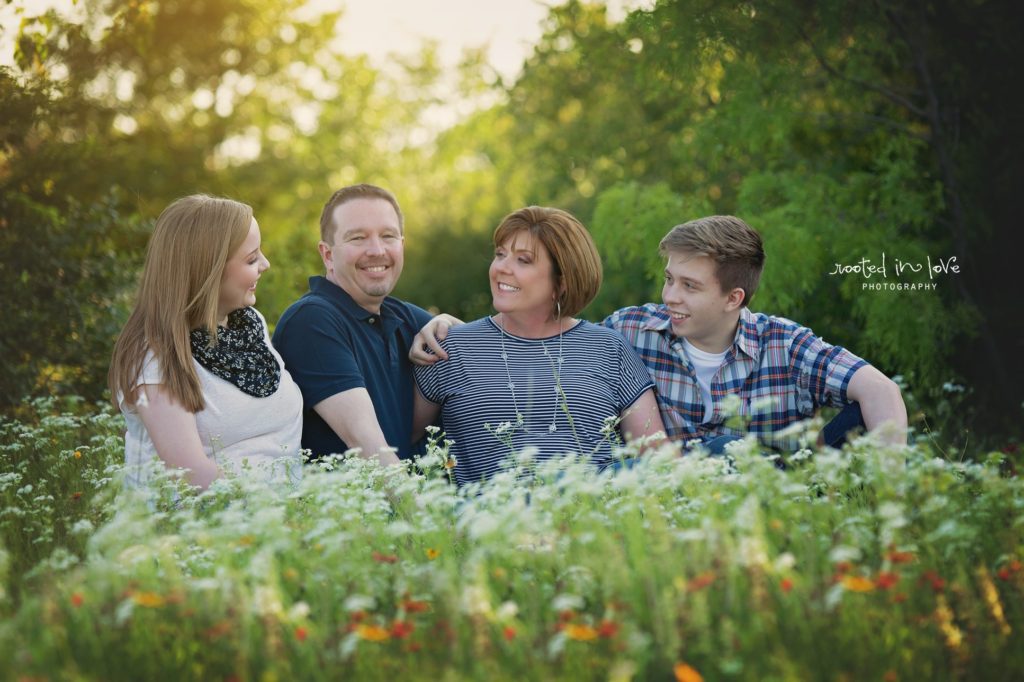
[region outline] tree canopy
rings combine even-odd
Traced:
[[[0,68],[0,291],[6,303],[1,345],[7,359],[0,377],[0,400],[10,407],[27,394],[60,390],[98,396],[113,336],[124,319],[150,222],[169,200],[194,191],[223,194],[254,204],[273,266],[259,306],[272,323],[321,268],[315,249],[319,208],[336,187],[361,180],[393,188],[408,218],[406,269],[396,294],[469,319],[491,310],[485,279],[492,230],[504,214],[526,204],[558,205],[575,213],[592,231],[605,258],[606,284],[584,315],[596,320],[617,307],[659,299],[661,267],[656,243],[671,226],[708,213],[735,213],[763,233],[769,260],[752,308],[793,318],[905,380],[926,413],[962,401],[945,419],[1004,434],[1019,429],[1022,395],[1021,324],[1010,295],[1016,193],[1022,161],[1018,94],[1006,79],[1020,61],[1013,3],[1006,0],[903,2],[661,0],[614,23],[603,5],[572,0],[551,9],[542,38],[512,84],[492,75],[479,53],[467,53],[459,74],[459,99],[480,103],[454,125],[434,135],[425,114],[443,98],[435,45],[389,74],[341,53],[333,36],[345,12],[313,13],[299,0],[79,0],[75,14],[33,13],[28,3],[7,1],[20,12],[13,66]],[[837,265],[880,260],[886,254],[888,282],[935,284],[925,291],[870,290],[858,274],[830,275]],[[941,268],[896,273],[897,261]]]

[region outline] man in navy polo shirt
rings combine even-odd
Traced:
[[[416,333],[432,316],[420,307],[389,296],[401,275],[404,259],[403,215],[393,193],[374,185],[361,184],[338,189],[326,204],[321,215],[321,240],[318,246],[327,274],[309,278],[309,291],[284,312],[273,335],[273,342],[303,394],[305,411],[301,445],[317,456],[359,448],[363,457],[376,459],[382,464],[392,464],[413,455],[412,422],[414,378],[406,353]]]

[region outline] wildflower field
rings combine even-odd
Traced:
[[[513,469],[484,485],[459,491],[449,483],[443,442],[434,446],[415,474],[342,459],[309,466],[300,485],[271,487],[241,479],[222,481],[200,496],[167,477],[150,497],[122,492],[122,420],[101,410],[39,401],[33,414],[0,423],[0,678],[7,680],[279,680],[304,679],[439,680],[1024,680],[1024,483],[1000,470],[999,454],[983,462],[953,462],[922,445],[893,450],[863,438],[843,451],[799,452],[780,465],[745,441],[727,459],[655,453],[633,468],[598,475],[573,459],[536,466],[526,452]]]

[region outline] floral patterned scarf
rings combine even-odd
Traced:
[[[251,308],[246,307],[232,312],[228,317],[227,327],[218,326],[217,343],[209,347],[210,335],[206,329],[191,330],[190,340],[193,357],[210,372],[234,385],[247,394],[256,397],[268,397],[277,391],[280,380],[280,368],[264,338],[264,329],[258,314]]]

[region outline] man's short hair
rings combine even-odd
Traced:
[[[723,293],[740,287],[745,294],[742,305],[747,306],[757,289],[766,258],[760,234],[742,220],[733,216],[709,216],[690,221],[674,227],[659,243],[659,252],[664,256],[677,252],[709,256],[716,264],[716,274]]]
[[[397,200],[391,192],[383,188],[369,184],[357,184],[341,188],[336,191],[325,204],[320,218],[321,240],[331,245],[337,227],[333,222],[333,215],[335,207],[356,199],[379,199],[387,201],[394,209],[398,218],[400,232],[404,232],[404,218]]]

